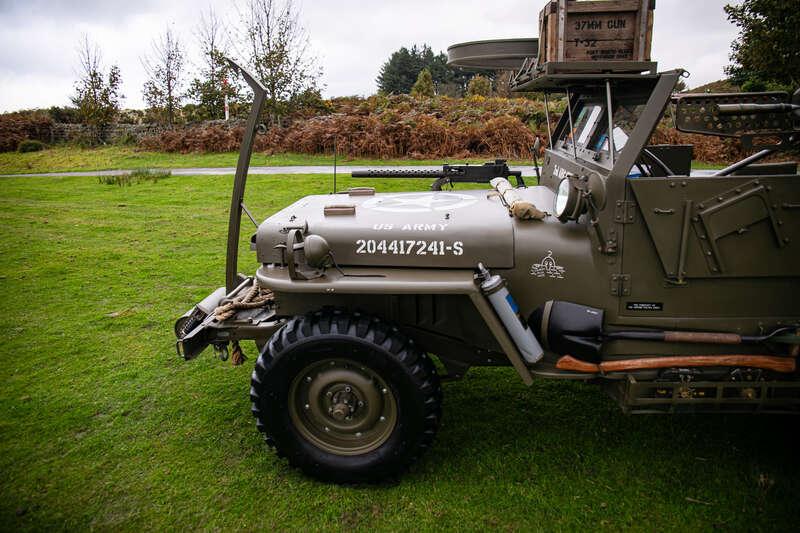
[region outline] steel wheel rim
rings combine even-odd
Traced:
[[[303,437],[324,451],[338,455],[348,456],[365,454],[378,448],[388,440],[397,422],[397,403],[393,392],[379,375],[367,366],[347,359],[335,358],[313,363],[302,370],[294,379],[289,390],[288,406],[291,419],[295,427]]]

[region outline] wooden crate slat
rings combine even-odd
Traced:
[[[603,0],[580,2],[570,0],[569,11],[572,13],[612,12],[637,11],[641,6],[641,0]]]
[[[547,4],[540,14],[540,53],[538,63],[574,61],[650,61],[654,0],[553,0]]]

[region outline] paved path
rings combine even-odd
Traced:
[[[256,166],[250,167],[249,175],[333,174],[333,166]],[[0,178],[21,177],[76,177],[115,176],[129,174],[133,170],[107,170],[103,171],[90,171],[16,174],[0,175]],[[219,175],[226,176],[235,174],[235,167],[217,168],[199,167],[201,168],[187,168],[165,169],[170,171],[173,176]],[[441,170],[441,166],[338,166],[337,171],[338,175],[346,176],[354,171],[374,169],[411,170]],[[522,172],[523,176],[532,177],[536,175],[536,166],[511,166],[511,170],[518,170]],[[693,176],[712,176],[717,170],[699,170],[691,172]]]
[[[264,167],[255,166],[250,168],[249,175],[319,174],[333,174],[333,166],[284,166]],[[89,171],[0,175],[0,177],[80,177],[103,176],[113,176],[129,174],[132,170],[107,170],[105,171]],[[218,175],[235,175],[235,167],[225,168],[185,168],[165,169],[170,171],[173,176]],[[413,170],[441,170],[441,166],[436,167],[428,166],[337,166],[337,174],[346,175],[354,171],[373,169]],[[535,166],[513,166],[511,170],[521,170],[524,176],[535,176]]]

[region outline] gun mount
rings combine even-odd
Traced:
[[[515,178],[518,187],[526,187],[521,171],[512,171],[508,166],[506,160],[499,159],[492,162],[488,162],[482,165],[443,165],[442,170],[421,169],[417,170],[377,170],[355,171],[351,173],[353,178],[390,178],[394,179],[409,178],[435,179],[430,189],[434,191],[441,191],[444,185],[452,185],[456,183],[489,183],[496,178]]]

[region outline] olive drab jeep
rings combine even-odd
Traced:
[[[800,406],[800,375],[797,370],[800,318],[800,188],[796,163],[762,162],[770,154],[799,147],[800,93],[674,94],[685,71],[660,72],[649,56],[653,13],[651,0],[549,1],[540,17],[540,39],[471,42],[450,47],[450,64],[467,68],[514,69],[513,89],[544,94],[548,137],[532,151],[542,167],[535,186],[501,160],[481,165],[446,165],[440,170],[361,172],[354,177],[434,179],[432,190],[389,194],[367,187],[303,198],[259,222],[244,204],[247,172],[266,89],[245,69],[231,64],[253,89],[254,99],[235,177],[228,236],[226,284],[176,321],[178,354],[190,360],[211,345],[221,356],[241,359],[240,340],[254,340],[259,349],[250,391],[255,422],[269,444],[308,475],[334,482],[371,482],[398,475],[432,444],[441,417],[442,379],[459,379],[473,366],[511,366],[528,386],[543,378],[587,381],[604,387],[627,413],[797,413]],[[651,135],[664,119],[686,132],[737,138],[755,154],[720,171],[692,172],[693,146],[651,145]],[[238,248],[242,213],[258,227],[250,242],[259,268],[249,276],[238,273]],[[550,116],[557,106],[564,109],[556,121]]]

